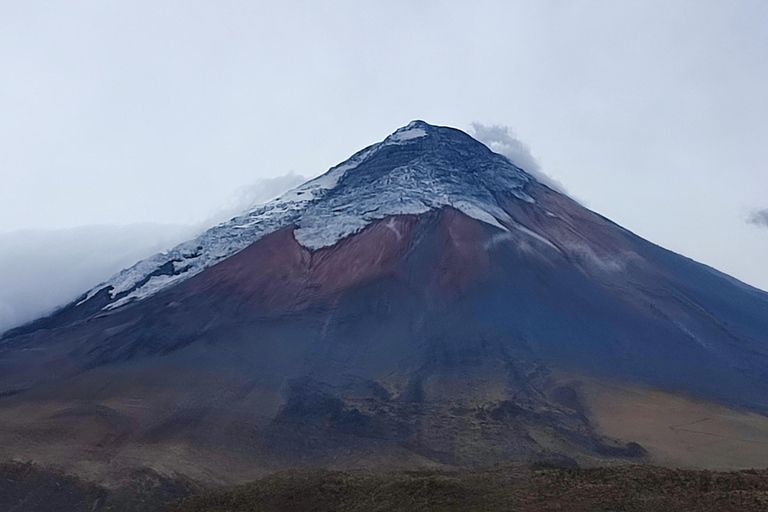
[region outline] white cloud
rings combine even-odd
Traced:
[[[194,235],[195,229],[189,226],[150,224],[135,224],[125,226],[111,225],[91,226],[62,230],[27,230],[0,234],[0,332],[42,316],[71,301],[123,268],[153,254],[169,248]]]
[[[474,122],[470,128],[470,134],[475,138],[487,146],[493,151],[506,157],[515,165],[528,173],[541,183],[561,193],[567,193],[561,183],[543,172],[538,161],[533,155],[528,145],[521,141],[508,126],[500,125],[490,125]]]
[[[209,227],[232,218],[255,204],[267,201],[304,182],[304,177],[292,173],[282,176],[262,180],[235,190],[226,206],[198,225],[169,225],[148,223],[124,225],[100,225],[58,230],[26,230],[0,234],[0,332],[43,316],[66,304],[119,271],[148,256],[168,249],[195,236]]]

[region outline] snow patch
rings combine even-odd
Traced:
[[[401,132],[397,132],[392,135],[388,138],[388,143],[400,143],[408,141],[414,139],[424,137],[428,135],[425,129],[419,128],[411,128]]]
[[[507,232],[497,234],[489,238],[484,244],[484,248],[488,250],[504,242],[508,241],[517,243],[519,247],[527,252],[536,253],[541,251],[535,251],[533,247],[527,242],[522,241],[519,235],[515,235],[507,230]],[[510,223],[518,232],[523,234],[528,238],[535,240],[559,253],[563,252],[549,240],[524,226],[511,221]]]
[[[479,205],[464,201],[457,201],[450,205],[466,214],[470,217],[483,222],[500,229],[503,231],[508,231],[508,229],[502,225],[494,215]]]
[[[529,236],[550,247],[558,252],[561,252],[559,248],[552,243],[551,241],[544,237],[519,224],[514,224],[514,227],[519,231]]]
[[[111,310],[135,300],[139,300],[149,296],[179,280],[184,279],[184,274],[168,275],[152,276],[143,286],[138,288],[124,297],[116,301],[109,304],[102,309],[106,310]]]
[[[386,224],[385,222],[385,227],[390,230],[394,233],[398,241],[402,240],[402,235],[397,227],[393,218],[390,218]]]
[[[92,298],[100,291],[105,287],[98,287],[89,291],[83,299],[78,302],[77,302],[75,306],[78,306],[86,302]]]

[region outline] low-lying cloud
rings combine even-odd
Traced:
[[[120,270],[142,259],[180,243],[194,234],[194,228],[189,226],[150,224],[136,224],[123,226],[113,225],[88,226],[62,230],[27,230],[0,234],[0,332],[42,316],[71,301]]]
[[[506,157],[515,165],[528,173],[541,183],[552,189],[565,194],[565,189],[562,184],[542,171],[538,160],[533,155],[529,147],[516,136],[510,127],[502,125],[487,125],[475,122],[471,124],[470,133],[473,137],[487,146],[493,151]]]
[[[74,300],[93,287],[107,280],[115,273],[147,257],[170,248],[197,235],[212,226],[236,216],[255,204],[263,203],[304,182],[304,177],[292,173],[283,176],[262,180],[236,190],[227,205],[199,224],[191,225],[140,224],[124,225],[100,225],[58,230],[26,230],[0,234],[0,333],[45,315]]]
[[[747,219],[747,223],[761,227],[768,228],[768,209],[763,209],[752,212]]]

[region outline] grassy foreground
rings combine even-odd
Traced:
[[[746,471],[730,473],[674,470],[647,466],[624,467],[592,469],[530,468],[516,467],[460,472],[404,472],[361,475],[343,472],[301,472],[281,473],[228,491],[190,497],[170,507],[173,512],[307,511],[323,512],[430,511],[567,511],[571,512],[588,511],[768,511],[768,471]]]
[[[90,511],[135,512],[142,511],[195,512],[295,511],[307,512],[450,511],[516,512],[543,511],[583,512],[588,511],[664,511],[739,512],[768,511],[768,470],[731,472],[687,471],[645,466],[628,466],[592,469],[511,466],[484,470],[379,472],[297,471],[282,472],[242,486],[211,492],[203,492],[195,484],[182,480],[171,480],[149,472],[139,475],[125,489],[109,490],[76,478],[26,464],[0,464],[0,510],[19,512]]]

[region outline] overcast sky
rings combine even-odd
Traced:
[[[763,289],[768,289],[768,3],[764,1],[475,1],[223,2],[183,1],[45,2],[0,0],[0,233],[32,229],[59,230],[89,225],[142,223],[196,225],[217,214],[253,183],[293,173],[311,178],[414,119],[467,129],[475,122],[507,126],[530,147],[541,168],[587,206],[656,243],[716,267]]]

